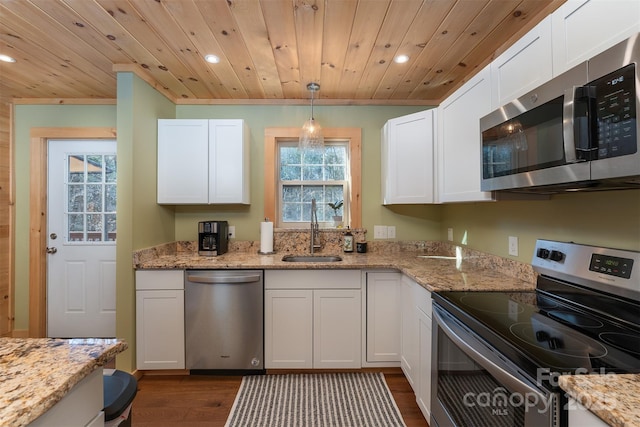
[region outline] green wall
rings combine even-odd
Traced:
[[[467,246],[482,251],[530,263],[537,238],[574,242],[584,244],[640,251],[640,190],[615,191],[580,193],[567,193],[553,196],[548,200],[526,201],[505,201],[443,205],[443,209],[440,240],[447,240],[447,228],[451,227],[454,231],[454,242],[459,244],[466,240]],[[519,257],[508,256],[508,236],[515,236],[519,238]]]
[[[369,231],[367,239],[372,240],[373,225],[396,225],[396,235],[398,240],[436,240],[440,238],[440,219],[441,207],[437,205],[385,207],[381,205],[380,162],[380,130],[388,119],[422,110],[426,107],[340,106],[322,106],[314,108],[314,116],[324,128],[335,127],[357,127],[362,129],[362,197],[363,227]],[[246,120],[251,132],[251,206],[215,206],[196,207],[188,206],[176,207],[176,240],[197,240],[197,222],[203,220],[227,220],[236,227],[237,240],[259,240],[259,225],[264,215],[263,179],[264,175],[264,129],[268,127],[300,127],[310,113],[309,106],[200,106],[177,106],[177,118],[198,118],[202,119],[221,118],[240,118]]]
[[[173,210],[156,204],[157,118],[173,118],[175,114],[175,105],[143,81],[131,73],[119,73],[117,83],[118,179],[117,210],[118,232],[116,256],[117,269],[116,280],[116,330],[118,338],[124,338],[129,344],[129,350],[119,355],[117,359],[118,368],[128,371],[135,370],[135,292],[134,271],[132,267],[132,254],[135,250],[168,242],[175,241]]]
[[[29,298],[29,213],[30,205],[29,201],[30,161],[30,132],[31,128],[48,127],[116,127],[116,107],[112,105],[89,106],[67,105],[16,105],[14,116],[14,140],[15,156],[14,160],[15,192],[15,286],[14,305],[15,319],[14,330],[27,330],[29,326],[28,308]]]

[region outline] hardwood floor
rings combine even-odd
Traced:
[[[240,386],[241,376],[225,376],[177,375],[155,376],[147,375],[138,381],[138,391],[133,404],[132,415],[132,427],[139,427],[213,427],[224,426]],[[408,427],[429,427],[416,403],[414,394],[407,380],[399,370],[385,371],[385,379],[407,426]]]

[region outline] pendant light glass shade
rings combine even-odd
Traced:
[[[307,88],[311,93],[311,117],[304,124],[301,129],[299,139],[299,147],[301,150],[322,148],[324,145],[324,138],[320,124],[314,119],[313,112],[313,107],[314,93],[320,89],[320,86],[316,83],[308,83]]]

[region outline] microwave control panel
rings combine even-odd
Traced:
[[[637,122],[635,81],[636,77],[636,64],[630,64],[617,71],[593,81],[588,86],[595,87],[596,98],[597,132],[597,158],[601,159],[633,154],[637,151]]]

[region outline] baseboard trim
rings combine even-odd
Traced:
[[[11,333],[11,337],[16,338],[29,338],[29,330],[13,330]]]

